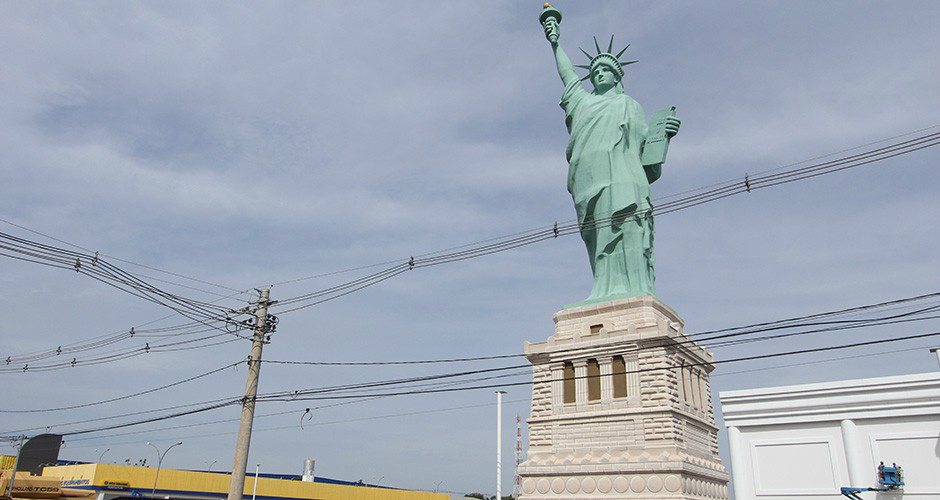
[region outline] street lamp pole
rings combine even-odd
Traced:
[[[158,464],[152,489],[151,498],[154,497],[160,470],[163,460],[166,455],[173,447],[178,446],[184,443],[181,441],[174,444],[169,447],[161,454],[159,448],[151,442],[147,442],[147,444],[153,447],[157,451],[158,459]]]
[[[98,461],[97,463],[100,464],[102,460],[104,455],[109,451],[110,451],[110,448],[108,448],[102,452],[99,456]]]
[[[497,399],[497,439],[496,470],[496,500],[502,500],[501,491],[501,436],[502,428],[501,424],[502,414],[502,395],[507,393],[503,391],[496,391]]]

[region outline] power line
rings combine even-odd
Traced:
[[[504,367],[421,377],[386,381],[373,382],[304,390],[284,391],[259,395],[257,400],[282,401],[287,397],[291,400],[328,399],[336,397],[348,398],[355,397],[363,397],[359,395],[349,395],[319,398],[302,398],[298,396],[304,395],[334,393],[338,391],[347,392],[353,390],[372,389],[378,387],[408,383],[413,383],[417,381],[430,380],[463,376],[470,374],[475,374],[523,368],[528,368],[528,365],[517,365],[519,366]],[[741,361],[751,359],[760,359],[761,356],[751,357],[715,362],[713,364]],[[906,337],[893,340],[876,341],[875,343],[905,340],[919,337]],[[385,393],[367,397],[385,397],[391,395],[398,395],[399,393],[389,394]],[[813,332],[801,332],[801,334],[831,331],[831,329],[821,329]],[[860,343],[836,348],[854,347],[860,345],[867,345],[871,343]],[[788,355],[805,352],[814,352],[815,350],[809,351],[796,351],[792,353],[785,353],[780,355]],[[871,325],[851,325],[852,328]],[[497,386],[485,386],[484,388],[499,387]],[[412,391],[407,393],[422,393],[422,391],[416,392]],[[439,392],[437,389],[431,392]],[[847,327],[843,326],[839,329]]]
[[[878,326],[930,319],[936,319],[940,316],[932,316],[925,318],[912,318],[900,319],[906,316],[919,314],[936,309],[938,307],[932,307],[909,313],[881,318],[877,318],[853,321],[849,324],[841,324],[845,322],[829,322],[837,325],[818,329],[780,335],[773,335],[755,338],[747,341],[763,341],[798,335],[804,335],[867,327]],[[284,400],[279,398],[289,395],[292,400],[327,399],[333,399],[329,397],[323,398],[300,398],[301,395],[319,394],[336,392],[335,387],[315,390],[299,390],[276,393],[269,393],[258,397],[262,400]],[[375,387],[398,384],[398,380],[388,382],[364,384],[359,386],[370,390]],[[674,340],[675,345],[682,345],[695,342],[691,340]],[[497,371],[517,367],[508,367],[486,370],[480,370],[476,372]],[[756,333],[756,331],[750,331],[732,335],[751,334]],[[348,388],[344,387],[342,392],[349,392]],[[729,345],[721,345],[716,348],[725,347]],[[805,325],[794,325],[794,327],[801,327]],[[462,375],[460,374],[451,374],[446,376]],[[381,393],[380,397],[389,395]],[[812,324],[828,324],[816,322]],[[433,376],[427,378],[436,378],[440,376]],[[341,397],[355,397],[346,395]]]
[[[144,327],[175,317],[174,313],[126,329],[67,344],[62,344],[55,348],[51,348],[40,351],[34,351],[14,356],[8,356],[5,360],[0,358],[0,362],[19,364],[28,363],[54,357],[73,354],[101,348],[123,340],[134,338],[162,338],[191,335],[210,331],[210,329],[193,329],[204,326],[201,322],[194,321],[187,323],[163,327],[158,327],[146,329]],[[231,298],[238,294],[232,294],[224,298]],[[237,327],[235,332],[237,336]]]
[[[279,285],[288,284],[341,274],[350,272],[395,264],[407,263],[407,259],[394,259],[381,262],[334,271],[328,272],[277,282],[270,285],[271,287]],[[482,244],[522,235],[551,228],[553,226],[543,226],[545,227],[535,228],[497,237],[490,238],[456,246],[413,256],[417,258],[425,257]]]
[[[137,338],[161,338],[185,336],[217,331],[210,328],[192,329],[194,324],[190,324],[190,329],[169,333],[147,333],[161,330],[137,330],[133,328],[92,342],[87,342],[83,344],[61,345],[55,348],[17,356],[9,356],[0,362],[7,365],[29,363],[51,358],[59,358],[82,352],[100,349],[122,341]]]
[[[71,439],[70,442],[106,439],[130,435],[138,435],[144,432],[148,433],[197,427],[227,423],[238,422],[241,418],[230,418],[226,419],[220,419],[211,421],[171,426],[154,429],[139,430],[80,438]],[[298,413],[301,410],[288,410],[267,414],[256,415],[254,419]],[[229,434],[237,434],[236,430]],[[253,428],[253,432],[260,429]]]
[[[18,435],[26,432],[42,430],[48,431],[55,428],[71,426],[86,423],[99,422],[107,420],[155,413],[155,412],[172,410],[184,408],[192,408],[206,405],[212,403],[229,402],[233,404],[241,402],[239,398],[231,397],[227,397],[206,401],[168,406],[160,408],[134,411],[120,414],[97,417],[67,422],[32,427],[0,432],[0,438],[4,435]]]
[[[14,413],[18,414],[29,413],[42,413],[76,409],[90,407],[120,401],[174,387],[197,380],[241,364],[246,363],[246,361],[238,361],[204,373],[186,378],[179,381],[126,395],[93,402],[74,405],[57,407],[37,409],[10,410],[0,409],[0,413]]]
[[[59,268],[73,270],[113,287],[135,296],[171,309],[184,316],[196,321],[207,319],[224,319],[228,313],[235,313],[230,309],[205,302],[186,298],[165,291],[109,263],[98,254],[84,254],[40,243],[0,232],[0,255]]]
[[[832,346],[735,358],[726,360],[719,360],[708,362],[683,364],[686,367],[691,367],[732,363],[830,351],[918,339],[940,336],[940,332],[931,332],[929,333],[915,335]],[[520,382],[445,389],[431,389],[416,391],[404,391],[374,394],[374,396],[388,397],[395,396],[468,391],[473,390],[501,388],[515,386],[532,385],[534,382]],[[364,397],[357,395],[329,395],[325,396],[293,397],[288,399],[282,398],[267,398],[266,401],[277,401],[282,402],[316,400],[346,399]],[[620,372],[615,375],[668,370],[674,370],[680,366],[670,366],[666,367],[657,367]],[[598,377],[603,375],[585,375],[574,379]]]
[[[376,388],[430,381],[499,371],[526,368],[530,365],[513,366],[390,380],[299,390],[266,393],[259,396],[257,400],[282,400],[286,398],[293,400],[311,399],[298,396],[321,395],[331,393],[346,393],[347,397],[387,397],[389,393],[358,394],[353,396],[349,393],[368,391]],[[737,327],[745,330],[730,335],[751,334],[780,329],[779,323],[805,318],[815,319],[836,315],[857,314],[870,311],[880,307],[896,307],[901,304],[933,298],[939,294],[934,293],[834,311],[772,322],[756,323],[765,327],[760,329]],[[911,315],[923,314],[936,308],[928,307],[916,311],[886,317],[834,322],[822,322],[818,321],[802,324],[790,324],[786,328],[796,328],[808,325],[825,325],[825,328],[797,333],[802,335],[848,328],[856,328],[881,324],[894,317],[896,321]],[[455,362],[466,359],[500,359],[520,356],[514,354],[504,356],[490,356],[474,358],[450,358],[438,360],[400,361],[378,362],[382,364],[414,364],[430,362]],[[65,426],[144,413],[152,413],[159,410],[150,410],[145,412],[140,412],[56,425]],[[165,408],[164,410],[214,403],[230,403],[238,398],[224,398],[217,400]],[[725,333],[720,337],[730,336],[726,332],[733,329],[712,330]],[[352,362],[343,364],[358,365],[377,362]],[[289,362],[293,364],[319,364],[319,362]],[[776,338],[767,335],[765,339]],[[329,362],[332,366],[338,362]]]
[[[223,285],[160,269],[158,268],[124,259],[106,254],[100,254],[101,256],[125,263],[176,277],[207,285],[213,286],[242,294],[249,292],[251,290],[240,290]],[[89,249],[35,230],[8,220],[0,218],[0,222],[2,222],[26,231],[89,253],[99,253]],[[166,282],[184,287],[187,286],[174,282]],[[211,294],[215,293],[201,290],[199,290]]]
[[[320,389],[308,391],[294,391],[285,396],[258,397],[257,401],[282,402],[341,399],[355,399],[409,395],[459,392],[475,390],[531,385],[532,381],[522,382],[480,385],[467,387],[456,387],[440,389],[427,389],[352,395],[322,395],[328,390]],[[839,350],[940,336],[940,332],[930,332],[921,334],[831,346],[740,357],[726,360],[718,360],[710,362],[690,363],[681,366],[688,367],[725,364]],[[240,398],[180,412],[148,418],[143,420],[127,422],[83,430],[59,432],[63,435],[80,435],[134,426],[176,418],[212,410],[240,403]],[[680,366],[665,366],[626,371],[622,373],[641,373],[675,369]],[[496,369],[474,371],[478,373],[497,370]],[[374,383],[370,386],[388,385],[386,383]],[[597,376],[591,375],[575,378],[588,378]],[[367,384],[358,384],[361,388]]]
[[[60,433],[64,436],[79,435],[140,425],[148,423],[161,421],[205,412],[233,405],[240,403],[240,399],[216,404],[162,416],[154,417],[148,419],[111,425],[94,429],[90,429]]]
[[[245,339],[233,332],[225,331],[224,332],[197,338],[172,342],[156,343],[145,342],[144,345],[103,354],[98,356],[79,359],[75,357],[54,363],[40,364],[26,364],[22,366],[13,366],[9,363],[0,368],[0,374],[35,372],[41,372],[97,365],[126,359],[146,354],[164,352],[172,352],[197,349],[243,340]],[[224,340],[206,344],[197,344],[221,337],[228,337]]]
[[[451,407],[381,415],[325,421],[313,421],[304,425],[315,426],[331,425],[409,416],[438,413],[484,407],[492,407],[492,402]],[[143,432],[156,432],[196,426],[236,421],[239,419],[228,419],[211,422],[170,427],[145,431],[140,431],[83,438],[70,439],[70,443],[77,441],[92,440],[97,440],[136,434]],[[237,434],[236,430],[209,434],[202,433],[195,435],[174,436],[173,439],[193,439],[203,437],[212,437]],[[292,425],[253,429],[253,432],[271,431],[298,428],[298,424]],[[504,400],[503,404],[526,403],[530,399],[518,399],[516,400]],[[290,410],[263,416],[295,414],[302,410]],[[141,440],[119,443],[108,443],[112,445],[133,444],[145,441]],[[98,445],[87,445],[85,446],[77,446],[76,448],[93,447]]]
[[[494,238],[483,242],[498,241],[493,244],[429,258],[411,259],[369,276],[317,292],[281,301],[280,306],[303,301],[308,301],[303,305],[282,312],[290,312],[338,298],[384,281],[416,267],[425,267],[458,261],[507,250],[549,239],[544,227],[531,231],[525,231],[514,234],[515,238],[499,241],[502,238]],[[746,177],[743,182],[745,191],[767,187],[849,168],[935,145],[938,134],[930,134],[918,138],[840,159],[771,175],[755,176],[752,180]],[[741,182],[737,181],[717,190],[696,195],[679,201],[694,202],[692,206],[742,192]],[[574,224],[566,224],[560,227],[557,224],[551,227],[551,238],[580,232],[581,228]],[[0,220],[23,229],[86,251],[91,251],[78,246],[5,220]],[[66,268],[71,265],[68,259],[50,259],[46,257],[51,262],[39,262],[55,267]],[[656,208],[656,213],[668,213],[684,208],[675,206],[676,202]],[[134,294],[172,308],[181,314],[186,314],[167,304],[139,294]],[[604,219],[598,219],[592,223],[596,228],[605,223]],[[618,222],[615,218],[607,218],[606,224]],[[93,266],[99,260],[97,253],[91,262]],[[38,257],[35,253],[26,252],[27,256]],[[462,245],[453,249],[465,248],[471,245]],[[76,264],[80,264],[82,258],[76,257]],[[362,266],[355,269],[362,269],[375,266]],[[150,287],[150,291],[159,290],[154,287]],[[651,211],[644,216],[653,215]],[[433,255],[437,252],[423,255]]]
[[[229,418],[203,422],[165,427],[154,429],[141,430],[100,436],[70,439],[70,442],[88,440],[93,440],[139,434],[143,432],[149,433],[187,428],[199,427],[218,424],[235,422],[239,421],[239,418]],[[365,398],[357,400],[340,402],[305,408],[302,416],[318,411],[339,406],[345,406],[351,404],[360,403],[381,398]],[[290,414],[296,414],[301,411],[297,409],[257,415],[255,418],[262,418],[287,415]],[[463,384],[472,382],[473,380],[436,383],[433,385],[442,386],[450,386]],[[520,376],[520,374],[512,374],[509,376]],[[238,432],[224,433],[227,434],[234,434]],[[313,423],[312,425],[318,425],[321,423]],[[516,400],[520,402],[529,400]],[[529,375],[527,371],[524,375]],[[500,375],[501,378],[506,375]],[[486,405],[492,405],[491,402]]]
[[[867,358],[871,358],[872,354],[861,354],[859,355],[845,356],[805,362],[784,364],[769,366],[763,366],[759,368],[729,372],[725,372],[709,375],[710,378],[766,371],[769,370],[830,363],[852,359]],[[932,345],[886,351],[882,350],[877,351],[877,355],[882,355],[923,350],[930,348]]]
[[[524,357],[524,354],[513,354],[509,355],[502,355],[471,357],[434,359],[403,361],[379,361],[369,362],[365,361],[355,362],[333,362],[311,361],[263,360],[263,363],[291,365],[332,366],[372,366],[405,365],[433,364],[461,362],[506,359]]]
[[[938,128],[940,124],[936,124],[900,134],[829,153],[809,158],[796,162],[783,165],[758,172],[754,175],[759,175],[766,174],[832,157],[841,154],[861,149],[870,146],[917,134]],[[744,178],[740,177],[732,178],[724,181],[658,198],[654,201],[660,201],[676,197],[690,193],[702,191],[711,188],[735,182],[739,182]]]
[[[316,426],[339,424],[436,413],[492,406],[492,402],[478,404],[391,414],[323,421],[313,421],[305,425]],[[710,374],[710,378],[721,377],[779,369],[833,363],[851,359],[870,358],[872,354],[862,354],[858,355],[843,356],[805,362],[781,364],[740,371],[714,373]],[[83,438],[70,439],[70,442],[89,440],[98,440],[137,434],[141,432],[156,432],[239,421],[235,418],[206,422],[139,431]],[[236,434],[236,430],[227,432],[207,434],[203,433],[192,435],[166,437],[165,439],[194,439]],[[924,350],[933,344],[918,347],[892,350],[878,350],[876,354],[883,355]],[[256,428],[255,432],[262,432],[297,428],[298,424],[287,426],[281,426],[266,428]],[[299,413],[301,409],[283,411],[255,416],[259,418]],[[504,400],[503,404],[530,403],[530,398],[513,400]],[[113,445],[121,445],[141,443],[145,440],[116,443],[108,442]],[[91,448],[99,445],[73,446],[73,448]],[[325,405],[315,409],[322,409]]]
[[[823,332],[831,332],[866,327],[880,326],[936,319],[940,319],[939,315],[916,318],[894,319],[896,318],[868,320],[863,324],[856,323],[804,331],[772,335],[748,339],[737,339],[729,341],[718,342],[711,344],[702,344],[702,347],[715,349],[761,341],[772,340]],[[910,314],[921,314],[928,311],[925,310]],[[928,309],[931,311],[938,309],[936,307]]]
[[[514,367],[504,367],[482,370],[476,370],[457,373],[449,373],[427,376],[412,377],[392,380],[383,380],[375,382],[358,383],[324,387],[315,389],[322,392],[349,391],[371,387],[392,385],[413,384],[426,381],[447,379],[462,376],[529,367],[529,365],[521,365]],[[223,403],[228,404],[240,402],[242,398],[230,397],[162,408],[140,411],[105,417],[96,418],[16,430],[4,432],[10,434],[40,429],[48,430],[52,428],[65,427],[78,424],[145,414],[150,414],[155,412]],[[463,383],[467,381],[443,382],[443,386]],[[272,394],[283,394],[281,393],[268,393]]]
[[[813,319],[862,313],[877,309],[913,302],[940,297],[940,292],[933,292],[929,293],[908,297],[836,310],[789,318],[767,322],[761,322],[741,327],[735,327],[711,330],[696,333],[689,336],[702,336],[750,328],[755,328],[772,326]]]
[[[886,308],[940,298],[940,291],[914,296],[830,311],[766,322],[762,322],[728,328],[683,334],[687,337],[695,342],[704,342],[785,329],[812,326],[846,324],[875,321],[871,319],[865,319],[833,322],[809,321],[865,313]],[[305,361],[265,360],[264,363],[293,365],[328,366],[368,366],[401,365],[432,364],[503,359],[524,357],[524,354],[413,360],[381,361]],[[937,308],[931,307],[923,311],[918,311],[875,319],[880,321],[928,312]],[[682,344],[693,342],[691,340],[678,341]]]
[[[803,335],[903,322],[936,319],[936,315],[925,318],[909,318],[938,309],[935,306],[895,315],[846,321],[815,321],[807,323],[793,323],[797,320],[816,319],[868,312],[881,308],[893,307],[937,297],[939,292],[850,308],[775,321],[686,335],[686,337],[696,337],[714,332],[723,332],[698,341],[711,340],[744,335],[749,335],[788,328],[800,328],[808,326],[825,326],[818,329],[766,336],[747,340],[754,341],[768,340],[797,335]],[[522,357],[522,353],[515,355],[485,356],[467,358],[450,358],[426,360],[365,362],[281,361],[277,360],[265,361],[277,364],[300,365],[352,366],[375,365],[407,365],[504,359]],[[392,385],[441,378],[441,376],[431,376],[359,384],[349,384],[318,389],[323,392],[369,388],[381,385]],[[267,397],[288,394],[299,395],[301,391],[290,391],[286,392],[262,394]],[[483,372],[476,371],[445,374],[444,378]],[[678,345],[693,343],[691,339],[674,341]],[[734,344],[730,341],[724,340],[727,345],[720,345],[716,342],[714,347],[723,347]],[[762,328],[751,328],[759,324]],[[788,322],[784,327],[779,325]],[[733,333],[726,332],[737,330]]]
[[[312,426],[329,425],[414,415],[492,406],[492,402],[481,404],[394,414],[363,417],[319,422],[315,421],[308,424]],[[800,366],[829,363],[851,359],[870,357],[870,353],[861,355],[845,356],[820,360],[763,367],[751,370],[744,370],[733,372],[715,373],[711,374],[711,378]],[[193,427],[218,423],[237,421],[239,419],[227,419],[216,421],[170,427],[145,431],[152,432]],[[70,443],[77,441],[94,440],[104,439],[139,433],[140,431],[126,433],[112,434],[90,438],[80,438],[70,439]],[[194,435],[173,437],[193,439],[235,434],[235,431],[209,434],[203,433]],[[887,354],[920,350],[927,347],[906,348],[889,351],[878,351],[879,354]],[[299,426],[295,425],[254,429],[258,432],[291,429]],[[288,410],[270,414],[258,415],[259,418],[297,413],[301,410]],[[529,402],[528,398],[518,400],[504,401],[504,403],[520,403]],[[136,444],[143,441],[128,441],[119,443],[110,443],[114,445]],[[89,445],[87,446],[76,446],[73,448],[90,448],[98,445]],[[317,408],[318,409],[334,405],[325,405]],[[7,436],[0,436],[1,441]],[[347,401],[339,404],[350,403]]]
[[[233,405],[241,402],[241,398],[229,398],[225,399],[195,404],[186,406],[201,406],[194,409],[146,419],[145,420],[108,425],[99,428],[76,431],[59,431],[63,435],[71,435],[84,434],[145,424],[180,417]],[[475,374],[523,368],[529,368],[528,364],[519,366],[469,371],[456,374],[444,374],[404,379],[337,386],[314,389],[318,392],[327,392],[346,391],[371,387],[394,385],[432,380],[437,380]],[[458,381],[444,385],[452,385],[468,381]],[[262,396],[258,396],[255,401],[263,401]],[[518,376],[526,374],[513,374],[510,376]],[[374,398],[367,395],[362,398]],[[69,424],[59,424],[58,426],[71,425]],[[156,410],[152,410],[144,413],[151,413]],[[477,379],[485,380],[490,378]],[[54,426],[47,426],[46,429]],[[11,433],[21,431],[11,431]]]
[[[830,161],[770,174],[752,176],[745,176],[743,180],[735,181],[710,190],[665,203],[641,212],[624,215],[612,214],[602,214],[582,223],[557,224],[515,234],[511,237],[488,240],[493,242],[456,251],[427,257],[413,257],[401,260],[387,268],[364,277],[324,289],[281,300],[274,307],[294,306],[280,311],[284,313],[291,312],[320,304],[376,284],[413,269],[451,263],[501,252],[566,235],[577,234],[585,229],[605,227],[678,211],[737,195],[865,165],[940,144],[940,133],[932,133],[912,139]]]
[[[547,239],[546,235],[528,232],[520,232],[515,235],[524,235],[508,240],[500,241],[493,239],[484,241],[498,241],[493,244],[429,258],[425,258],[418,262],[414,258],[384,271],[329,289],[282,301],[282,305],[325,296],[327,297],[284,312],[288,312],[337,298],[373,285],[416,267],[425,267],[462,260],[522,246]],[[85,273],[116,288],[127,290],[105,279],[111,278],[138,291],[154,293],[194,310],[196,305],[204,307],[211,305],[204,302],[180,300],[178,296],[166,293],[102,261],[97,253],[92,257],[13,237],[0,233],[8,242],[0,248],[21,254],[13,257],[63,268],[71,266],[70,258],[76,255],[75,270],[81,272],[81,259],[91,260],[92,268],[99,263],[114,268],[109,272],[95,276],[87,271]],[[862,165],[936,145],[938,134],[930,134],[848,157],[770,175],[759,175],[751,179],[745,176],[744,189],[748,191],[795,181]],[[736,183],[682,200],[692,206],[742,192],[740,187],[734,188]],[[5,220],[0,221],[89,252],[90,250]],[[552,238],[562,234],[571,234],[582,229],[568,224],[560,229],[556,224],[552,229]],[[658,212],[667,213],[688,207],[677,206],[676,202],[658,208]],[[169,307],[181,314],[188,315],[180,310],[144,294],[129,291],[133,294]],[[114,358],[105,357],[91,360],[95,363]],[[603,220],[596,220],[591,223],[598,227]],[[610,217],[609,223],[622,222]],[[64,367],[70,363],[60,363],[55,367]],[[143,266],[160,272],[164,271],[148,266]],[[193,279],[210,285],[216,284]],[[53,366],[38,367],[45,370]],[[76,365],[74,358],[70,366]],[[644,216],[652,216],[652,211]],[[192,279],[182,275],[177,276]]]
[[[938,128],[940,124],[937,124],[851,147],[788,164],[757,172],[756,175],[766,174],[830,157],[908,136]],[[306,276],[272,283],[271,287],[341,274],[356,271],[405,262],[409,259],[393,259],[387,261]],[[553,225],[547,225],[518,232],[447,248],[414,256],[415,257],[423,257],[450,252],[455,250],[515,237],[525,234],[539,232],[553,228]],[[652,201],[657,202],[679,197],[686,194],[708,190],[715,187],[739,183],[743,181],[746,177],[738,177],[669,195],[657,197]],[[565,224],[576,222],[576,218],[564,222]]]
[[[516,365],[448,373],[389,380],[384,380],[352,384],[288,391],[278,391],[259,394],[256,399],[261,401],[273,398],[288,397],[295,400],[299,395],[308,394],[321,394],[334,392],[349,391],[360,389],[371,389],[379,387],[437,380],[504,371],[530,368],[529,364]]]
[[[783,322],[791,322],[785,328],[795,328],[813,325],[829,325],[824,328],[787,334],[783,336],[802,335],[853,328],[881,325],[892,318],[901,318],[922,313],[936,308],[925,308],[920,310],[893,316],[848,321],[826,322],[815,321],[810,323],[792,323],[796,320],[807,318],[815,319],[839,315],[856,314],[890,306],[897,308],[899,304],[903,304],[935,297],[939,293],[933,293],[839,310],[770,322],[756,323],[766,327],[758,329],[749,328],[753,325],[731,329],[713,330],[720,332],[727,332],[733,330],[743,330],[732,334],[714,335],[706,340],[742,335],[747,335],[781,329],[779,324]],[[313,362],[303,361],[280,362],[284,364],[318,365],[321,364],[334,365],[395,364],[418,364],[452,362],[471,360],[502,359],[523,356],[521,355],[505,355],[501,356],[488,356],[473,358],[452,358],[432,360],[367,362]],[[328,387],[327,390],[345,390],[360,389],[369,385],[354,385]],[[390,384],[413,383],[417,380],[428,380],[427,376],[414,379],[391,380]],[[782,336],[780,335],[774,335],[752,340],[768,340]],[[690,340],[681,340],[676,343],[681,344],[691,342]],[[691,334],[687,337],[696,337],[702,334]],[[910,321],[915,319],[902,320]]]
[[[762,341],[798,335],[804,335],[851,329],[933,319],[937,320],[938,316],[930,316],[926,318],[914,318],[908,317],[918,315],[933,311],[940,308],[940,306],[933,306],[910,312],[889,316],[846,321],[829,321],[823,322],[819,321],[808,323],[790,325],[786,328],[793,328],[825,325],[825,327],[816,329],[785,334],[771,335],[746,340],[751,341]],[[718,336],[714,336],[706,340],[744,335],[751,335],[762,332],[780,329],[782,327],[777,326],[769,328],[746,330],[742,332],[728,333]],[[903,301],[911,301],[934,296],[935,294],[881,303],[882,307],[887,304],[897,304]],[[675,344],[680,345],[696,343],[696,341],[690,339],[682,340],[672,340]],[[310,394],[314,392],[299,390],[289,393],[293,399],[302,394]],[[854,311],[874,308],[874,304],[851,309]],[[844,310],[835,313],[845,314]],[[819,318],[820,314],[810,315]],[[445,362],[450,360],[433,360]],[[720,345],[716,347],[725,347],[725,345]],[[270,393],[265,397],[271,397]]]
[[[161,290],[108,263],[97,254],[93,256],[66,250],[0,233],[0,254],[64,269],[72,268],[80,273],[141,298],[167,307],[192,320],[192,325],[200,325],[241,338],[236,330],[249,324],[245,321],[239,322],[231,317],[247,313],[247,308],[237,311],[210,303],[188,299]],[[149,353],[152,349],[150,344],[114,355],[100,356],[79,361],[77,357],[67,361],[30,367],[29,362],[75,351],[83,351],[97,349],[133,337],[135,333],[133,329],[91,343],[52,350],[36,355],[18,356],[15,360],[11,355],[4,360],[7,366],[13,363],[21,366],[22,371],[43,371],[73,367],[80,363],[84,366],[94,365],[138,355],[142,352]],[[190,343],[215,337],[211,336],[193,341],[186,341],[168,344],[173,345]],[[19,371],[15,369],[0,368],[0,372]],[[191,334],[196,333],[191,330],[187,332],[174,332],[178,334]],[[20,254],[14,256],[1,250]],[[166,347],[157,345],[153,347]]]
[[[706,338],[689,339],[687,342],[701,343],[702,347],[710,347],[714,348],[757,340],[767,340],[802,335],[808,333],[814,333],[897,323],[933,319],[938,316],[931,316],[924,318],[911,318],[911,316],[917,316],[936,311],[940,306],[932,306],[917,310],[889,316],[851,320],[840,320],[818,321],[779,326],[765,327],[737,332],[711,336]],[[824,328],[802,332],[796,332],[783,334],[762,336],[755,339],[746,339],[724,340],[728,338],[780,330],[790,328],[801,328],[810,326],[824,326]],[[714,340],[721,340],[718,342],[708,343]]]

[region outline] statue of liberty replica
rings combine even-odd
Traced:
[[[589,298],[575,306],[644,295],[655,296],[653,239],[654,231],[649,186],[660,177],[669,139],[678,132],[680,122],[674,115],[674,108],[663,110],[653,115],[653,127],[648,127],[643,107],[623,91],[624,66],[638,61],[620,62],[626,48],[613,55],[613,35],[606,51],[602,51],[595,38],[595,56],[581,50],[590,60],[588,65],[576,65],[589,71],[584,78],[578,76],[569,58],[558,42],[561,13],[547,4],[540,17],[546,37],[551,44],[560,78],[565,86],[560,105],[564,109],[570,138],[566,150],[569,166],[567,187],[573,198],[583,241],[586,245],[593,273],[593,287]],[[585,91],[581,82],[589,79],[594,88],[593,92]]]
[[[558,43],[561,12],[547,4],[538,19],[553,50],[564,89],[561,100],[570,137],[567,145],[568,189],[574,201],[582,238],[589,253],[594,285],[588,298],[554,313],[555,332],[543,342],[524,342],[524,352],[533,369],[531,411],[527,420],[529,440],[525,461],[518,466],[520,500],[619,500],[625,498],[671,500],[728,499],[728,475],[719,458],[716,421],[712,410],[709,374],[714,368],[714,356],[685,335],[683,319],[654,295],[653,223],[649,186],[661,176],[669,139],[679,131],[674,107],[653,113],[648,125],[643,108],[623,91],[624,67],[637,61],[620,62],[625,49],[615,53],[612,39],[604,52],[595,40],[595,55],[588,54],[587,77],[577,76],[574,65]],[[586,78],[593,86],[591,93],[581,86]]]

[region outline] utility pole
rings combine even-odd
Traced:
[[[261,365],[262,349],[266,335],[269,331],[267,309],[270,304],[269,297],[270,290],[264,287],[260,292],[251,352],[248,364],[248,373],[239,429],[229,492],[226,500],[242,500],[244,491],[244,483],[251,436],[258,384]]]
[[[496,391],[497,397],[497,445],[496,484],[496,500],[502,500],[501,493],[501,437],[502,427],[501,423],[502,415],[502,395],[506,393],[506,391]]]

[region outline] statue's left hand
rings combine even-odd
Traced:
[[[682,121],[675,117],[667,117],[665,124],[665,129],[667,136],[671,138],[677,134],[679,130]]]

